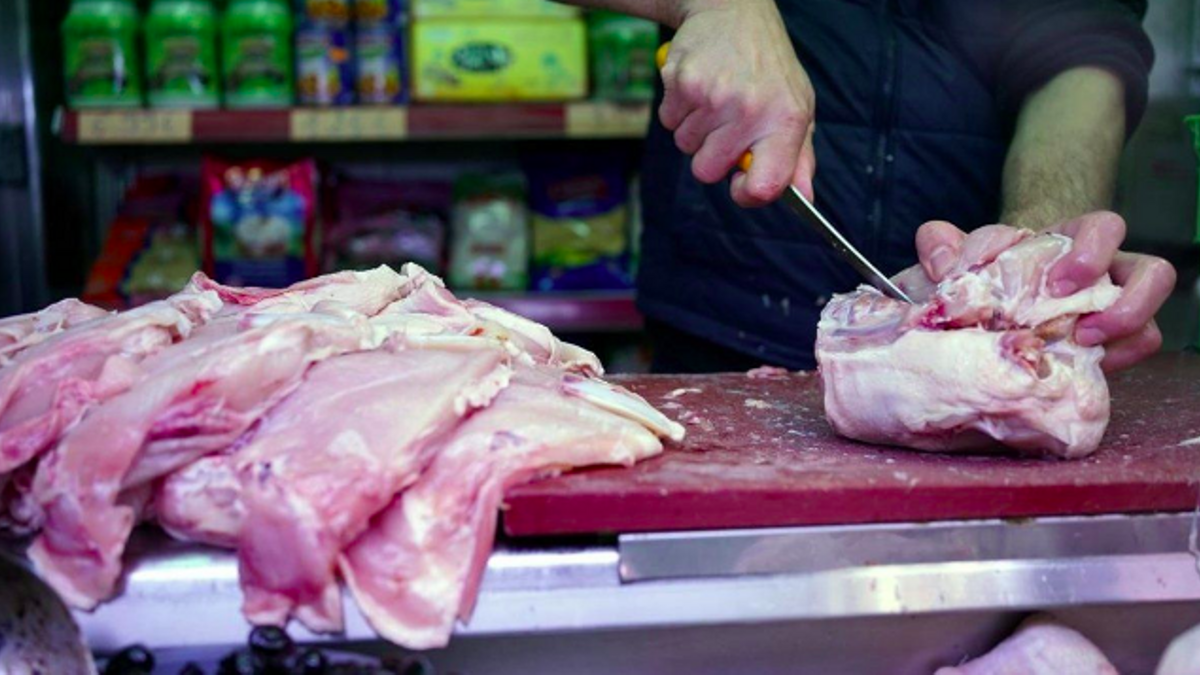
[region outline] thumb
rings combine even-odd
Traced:
[[[958,228],[947,221],[931,221],[921,225],[916,234],[916,247],[921,264],[931,281],[940,282],[954,267],[959,259],[962,245],[967,236]]]

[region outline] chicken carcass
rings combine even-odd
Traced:
[[[0,366],[7,365],[19,352],[43,341],[49,337],[81,323],[109,315],[109,311],[72,299],[66,299],[48,306],[37,312],[0,319]]]
[[[1062,625],[1043,614],[1026,620],[1011,636],[985,655],[957,667],[947,667],[937,670],[935,675],[1119,675],[1118,671],[1098,648],[1078,632]]]
[[[283,624],[293,614],[315,631],[341,630],[341,595],[335,570],[338,553],[367,527],[370,518],[389,504],[395,494],[410,485],[427,465],[436,441],[466,413],[488,403],[507,383],[511,373],[506,352],[481,340],[468,348],[451,350],[374,351],[343,356],[315,365],[300,388],[267,415],[249,443],[231,456],[240,480],[242,519],[237,543],[241,585],[245,596],[244,613],[254,624]]]
[[[90,608],[111,594],[118,577],[125,542],[140,513],[128,500],[150,487],[150,482],[203,456],[227,448],[267,410],[299,384],[308,366],[330,356],[374,347],[374,331],[364,318],[312,314],[264,315],[220,320],[189,340],[170,347],[142,363],[142,373],[135,387],[93,409],[43,460],[34,479],[33,494],[45,515],[42,531],[29,551],[42,576],[75,607]],[[225,330],[236,321],[241,329]]]
[[[1053,298],[1046,287],[1046,271],[1071,249],[1070,238],[993,226],[972,234],[958,266],[935,288],[917,267],[896,277],[917,304],[911,305],[890,299],[870,287],[833,298],[821,314],[816,351],[824,389],[826,414],[835,431],[852,439],[936,451],[979,449],[997,441],[1017,449],[1075,458],[1095,451],[1109,419],[1108,389],[1099,365],[1104,353],[1101,347],[1082,348],[1072,337],[1077,316],[1100,311],[1115,303],[1120,291],[1106,276],[1093,286],[1062,298]]]
[[[674,438],[682,438],[683,430],[630,392],[593,380],[543,367],[519,366],[511,382],[488,407],[471,416],[442,443],[431,466],[413,487],[402,493],[342,555],[339,566],[349,588],[370,624],[385,638],[411,648],[429,648],[446,645],[456,617],[469,618],[494,535],[498,509],[509,486],[570,468],[598,464],[631,464],[662,451],[656,432]]]

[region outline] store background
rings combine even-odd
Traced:
[[[638,138],[517,138],[504,134],[490,138],[359,143],[278,143],[247,145],[202,144],[89,146],[66,142],[60,137],[63,103],[62,46],[59,29],[70,3],[17,0],[0,4],[0,315],[30,310],[63,296],[80,294],[128,188],[137,176],[164,170],[198,171],[202,157],[294,159],[310,157],[370,179],[452,179],[466,172],[520,169],[522,157],[543,153],[571,156],[608,155],[633,168],[641,146]],[[1182,117],[1200,111],[1200,0],[1154,0],[1144,22],[1157,50],[1146,117],[1127,148],[1118,185],[1117,208],[1130,223],[1129,248],[1157,253],[1171,259],[1181,274],[1178,288],[1160,317],[1169,350],[1196,343],[1200,303],[1200,249],[1196,244],[1197,159]],[[550,321],[552,329],[597,349],[616,371],[644,369],[646,353],[635,322],[617,318],[607,326],[611,312],[575,325],[587,329],[581,333]],[[630,303],[629,291],[604,291],[605,299]],[[572,291],[572,299],[590,295]]]

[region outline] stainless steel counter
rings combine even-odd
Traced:
[[[527,548],[501,543],[490,560],[476,613],[469,625],[458,627],[455,644],[481,638],[570,634],[582,632],[779,626],[807,622],[859,620],[875,622],[919,618],[989,616],[985,633],[995,633],[997,617],[1038,609],[1195,607],[1200,622],[1200,572],[1197,568],[1195,518],[1190,514],[772,529],[621,536],[610,546]],[[163,649],[229,648],[244,643],[248,627],[241,615],[235,558],[228,553],[142,536],[132,548],[130,571],[123,595],[92,613],[76,613],[91,646],[103,652],[137,642]],[[292,635],[304,640],[370,641],[375,636],[348,597],[346,635],[316,637],[295,626]]]

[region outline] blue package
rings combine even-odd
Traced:
[[[632,287],[629,254],[629,205],[626,173],[621,162],[600,155],[589,158],[566,156],[527,163],[533,236],[532,257],[532,286],[538,290],[618,290]]]
[[[304,22],[295,31],[296,88],[299,102],[304,105],[331,106],[349,105],[355,102],[355,60],[353,56],[354,45],[351,31],[347,28],[312,22]]]
[[[404,44],[405,24],[401,23],[384,23],[359,26],[356,39],[356,56],[358,80],[357,88],[360,104],[383,105],[403,103],[407,98],[407,73]]]

